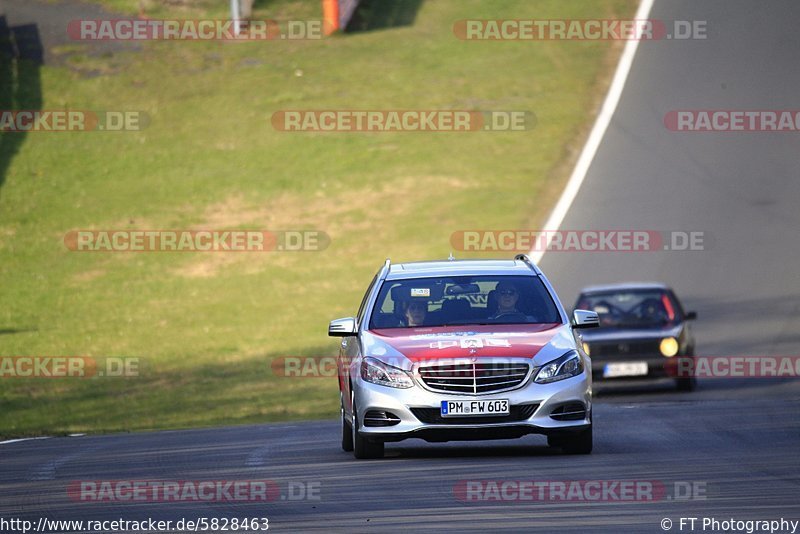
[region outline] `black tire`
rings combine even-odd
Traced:
[[[356,459],[373,459],[382,458],[384,454],[384,443],[380,442],[370,442],[366,437],[362,437],[359,432],[360,425],[358,419],[358,413],[354,398],[352,403],[353,415],[353,424],[351,425],[352,431],[353,452]]]
[[[679,391],[685,392],[689,392],[694,390],[696,386],[696,380],[693,376],[688,378],[682,378],[676,379],[676,384],[678,392]]]
[[[341,409],[342,431],[341,448],[346,452],[351,452],[354,450],[353,439],[353,434],[352,430],[351,425],[348,420],[344,410],[343,402],[342,400]]]
[[[590,425],[589,428],[573,435],[560,435],[548,436],[548,445],[552,447],[559,447],[567,454],[591,454],[593,446],[592,428]]]

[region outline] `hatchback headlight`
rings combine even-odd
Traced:
[[[679,344],[677,340],[673,337],[669,337],[662,339],[660,345],[660,351],[663,356],[667,357],[671,357],[675,356],[678,352],[679,348]]]
[[[548,363],[542,366],[538,372],[534,381],[541,384],[554,382],[578,375],[583,372],[583,363],[577,351],[571,350],[559,358]]]
[[[396,388],[409,388],[413,387],[413,382],[409,374],[401,369],[386,364],[374,358],[368,357],[362,360],[361,367],[361,376],[365,381],[376,384]]]

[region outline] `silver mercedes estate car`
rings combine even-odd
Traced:
[[[360,459],[383,457],[385,443],[417,437],[431,442],[517,438],[530,433],[547,435],[548,445],[573,454],[589,454],[592,449],[592,366],[577,330],[598,325],[597,313],[576,309],[570,318],[543,273],[526,255],[518,255],[512,260],[455,260],[393,264],[388,260],[371,281],[355,316],[331,321],[328,335],[342,338],[337,362],[341,405],[342,448]]]

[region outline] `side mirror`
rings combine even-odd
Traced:
[[[330,322],[328,331],[328,335],[332,337],[344,337],[356,334],[357,333],[356,324],[356,320],[352,317],[338,319]]]
[[[687,320],[696,320],[697,318],[697,314],[695,311],[685,312],[684,319]]]
[[[587,310],[575,310],[573,313],[573,328],[577,329],[599,327],[599,317],[596,312]]]

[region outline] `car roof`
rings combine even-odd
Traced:
[[[619,283],[589,286],[585,287],[581,290],[581,294],[601,293],[617,291],[650,290],[670,290],[669,286],[658,282],[627,282],[623,283]]]
[[[423,277],[446,276],[510,275],[524,275],[535,276],[542,273],[534,264],[521,259],[503,260],[470,259],[464,260],[427,261],[391,264],[386,280],[397,280]]]

